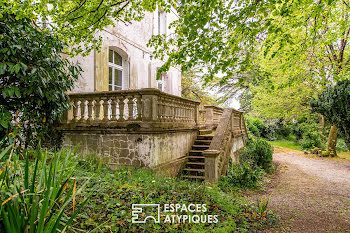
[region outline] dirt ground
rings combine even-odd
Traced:
[[[271,181],[267,185],[263,191],[253,193],[246,196],[252,203],[265,198],[269,198],[269,209],[272,209],[274,213],[280,217],[280,228],[268,231],[277,232],[350,232],[350,160],[344,159],[331,159],[317,158],[304,155],[300,152],[289,150],[276,149],[274,155],[273,160],[278,166],[277,172],[271,177]]]

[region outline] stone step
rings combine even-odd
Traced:
[[[187,162],[186,166],[187,165],[200,165],[205,166],[205,163],[203,162]]]
[[[211,140],[212,139],[214,135],[212,134],[208,134],[206,135],[199,135],[197,136],[197,140],[202,140],[200,139],[207,140]]]
[[[185,168],[184,171],[188,171],[192,172],[190,171],[197,172],[205,172],[205,169],[201,169],[189,168]]]
[[[210,145],[211,141],[212,140],[195,140],[194,144],[197,145]]]
[[[190,150],[189,153],[189,155],[202,155],[202,152],[205,150]]]
[[[199,130],[199,134],[201,135],[205,135],[212,134],[212,130]]]
[[[198,159],[198,158],[203,159],[206,157],[202,156],[197,156],[189,155],[188,159],[189,158]]]
[[[183,175],[184,178],[196,179],[200,179],[204,180],[206,178],[204,176],[200,176],[188,175]]]
[[[203,162],[205,160],[204,156],[189,156],[188,158],[188,162]]]
[[[202,150],[203,151],[209,149],[209,145],[193,145],[192,148],[192,150]]]

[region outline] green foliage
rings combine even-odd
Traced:
[[[70,46],[66,48],[68,53],[76,54],[79,53],[87,54],[93,49],[101,47],[102,38],[96,33],[101,31],[108,26],[115,26],[118,21],[128,22],[141,20],[144,16],[145,11],[154,11],[157,6],[169,11],[170,7],[174,1],[154,0],[127,0],[123,1],[107,0],[90,0],[86,1],[74,0],[62,0],[58,1],[46,0],[34,1],[36,0],[16,0],[10,1],[6,0],[0,2],[0,19],[3,15],[10,14],[14,14],[19,21],[25,18],[32,20],[45,31],[49,31],[59,37],[61,41],[68,42]]]
[[[0,229],[10,233],[21,233],[25,232],[34,233],[67,231],[72,224],[75,217],[84,205],[84,200],[75,207],[74,198],[80,193],[82,189],[76,190],[76,181],[72,176],[74,165],[70,160],[75,157],[68,151],[63,151],[52,153],[40,149],[33,151],[27,151],[25,155],[25,161],[19,159],[20,155],[15,152],[12,145],[0,152],[0,167],[2,167],[0,174],[0,194],[1,198],[0,217]],[[69,205],[73,205],[76,211],[69,217],[66,215]],[[34,162],[30,161],[29,156],[30,153],[35,153],[38,158]]]
[[[200,1],[196,0],[182,0],[180,5],[177,9],[179,17],[172,25],[176,35],[169,38],[162,36],[155,36],[151,42],[156,48],[155,54],[159,57],[168,59],[161,71],[165,71],[174,65],[181,65],[183,70],[199,67],[206,71],[204,76],[208,80],[213,79],[218,73],[222,73],[222,83],[231,80],[235,84],[240,85],[245,83],[245,73],[253,69],[254,54],[258,51],[269,61],[279,62],[278,69],[280,73],[291,81],[297,81],[301,83],[312,80],[317,83],[330,83],[329,75],[336,80],[342,79],[349,71],[346,62],[349,56],[348,45],[343,37],[349,33],[349,23],[346,16],[349,12],[349,8],[346,2],[340,0],[320,2],[310,1],[286,1],[282,2],[270,1],[250,1],[240,0],[232,2],[217,0]]]
[[[243,150],[242,154],[240,157],[241,164],[242,163],[246,161],[252,161],[254,165],[263,169],[266,171],[270,170],[272,166],[272,159],[273,151],[271,145],[265,140],[261,138],[252,138],[248,140],[248,141],[245,148]]]
[[[239,164],[234,164],[230,163],[226,176],[221,177],[220,181],[219,182],[219,187],[223,190],[227,192],[228,191],[236,190],[244,188],[256,188],[260,185],[260,181],[265,172],[264,171],[264,170],[257,167],[250,161],[244,161]]]
[[[342,153],[340,152],[345,152],[349,151],[349,149],[346,144],[344,140],[345,139],[339,138],[337,140],[336,148],[336,152]]]
[[[80,72],[80,67],[72,64],[68,60],[63,58],[61,53],[65,45],[58,37],[46,32],[41,31],[29,18],[16,19],[16,15],[8,14],[2,14],[0,26],[0,55],[1,59],[0,68],[0,73],[1,77],[0,84],[0,132],[1,136],[11,133],[21,136],[26,145],[36,145],[38,141],[53,137],[50,127],[62,114],[69,106],[65,92],[71,90]],[[2,3],[0,9],[4,10]]]
[[[90,168],[79,162],[84,166],[79,166],[75,173],[80,177],[89,177],[93,175],[83,194],[91,197],[84,207],[84,212],[80,213],[76,223],[76,227],[84,231],[96,230],[99,232],[210,232],[232,232],[236,231],[251,232],[256,232],[269,226],[275,222],[275,218],[270,211],[263,221],[263,216],[259,215],[255,206],[249,205],[239,199],[221,191],[218,187],[209,187],[203,184],[175,178],[171,178],[158,175],[149,170],[140,169],[132,170],[119,168],[115,172],[106,167],[102,167],[96,172],[95,167]],[[143,203],[147,204],[154,203],[162,205],[171,203],[186,204],[195,203],[206,204],[208,209],[207,214],[219,215],[219,222],[216,224],[197,224],[193,223],[183,224],[169,224],[148,222],[148,224],[133,224],[131,220],[132,216],[132,204],[138,204]],[[161,216],[168,215],[161,208]]]
[[[305,122],[300,124],[300,128],[302,132],[302,139],[300,140],[300,144],[303,150],[304,149],[312,149],[316,147],[319,148],[325,147],[323,145],[320,137],[319,126],[316,122]]]
[[[328,120],[337,127],[342,134],[347,145],[350,151],[350,88],[350,80],[345,80],[340,82],[339,82],[334,86],[330,86],[325,89],[321,94],[319,94],[317,99],[313,99],[310,103],[313,111],[320,113]]]
[[[253,118],[248,116],[248,117],[245,118],[247,123],[247,127],[250,132],[255,136],[258,137],[263,136],[261,135],[263,132],[265,127],[263,121],[261,119],[257,118]]]
[[[269,142],[272,146],[276,147],[287,148],[295,150],[302,150],[301,146],[298,144],[297,143],[295,139],[290,138],[288,139],[281,139]]]
[[[181,83],[181,95],[182,97],[198,101],[200,101],[202,105],[211,105],[220,106],[221,104],[216,96],[211,93],[209,93],[209,88],[205,88],[202,84],[203,84],[200,78],[192,71],[188,72],[186,72],[182,74]]]

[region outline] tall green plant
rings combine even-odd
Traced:
[[[43,31],[33,23],[30,19],[26,18],[19,20],[12,14],[1,15],[0,30],[0,55],[1,59],[0,66],[0,137],[13,133],[16,127],[26,145],[37,145],[38,140],[42,140],[53,137],[50,131],[50,125],[62,115],[63,111],[70,107],[65,93],[73,88],[74,83],[81,71],[80,67],[71,63],[66,59],[61,54],[66,45],[56,36],[48,32]],[[4,6],[0,5],[0,10],[3,10]]]
[[[349,150],[350,150],[350,80],[343,80],[345,81],[338,82],[337,85],[326,88],[322,93],[318,95],[318,98],[313,99],[310,103],[313,111],[320,113],[328,120],[337,127],[342,134]]]
[[[2,170],[0,177],[0,185],[1,205],[0,210],[2,223],[6,232],[17,233],[21,233],[25,232],[34,233],[65,232],[71,226],[74,219],[86,202],[87,199],[75,208],[75,196],[80,193],[85,184],[77,191],[75,178],[71,177],[74,165],[71,161],[71,153],[64,151],[57,152],[52,155],[49,152],[39,149],[35,151],[37,159],[32,164],[27,151],[25,161],[19,160],[19,156],[12,150],[7,147],[0,155]],[[70,217],[66,213],[71,212]],[[73,208],[72,212],[69,207]]]

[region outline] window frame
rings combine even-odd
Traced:
[[[114,50],[109,48],[107,56],[108,56],[108,89],[109,91],[122,90],[123,90],[124,86],[123,87],[124,81],[124,72],[123,63],[125,62],[121,54]],[[122,71],[121,72],[121,86],[119,86],[115,83],[116,79],[116,70]],[[120,65],[118,65],[114,63],[115,59],[115,53],[119,55],[122,59],[122,64]],[[110,83],[109,71],[110,67],[112,70],[112,83]],[[112,50],[113,54],[112,59],[113,62],[110,62],[109,59],[109,54]],[[111,86],[111,90],[110,89]]]

